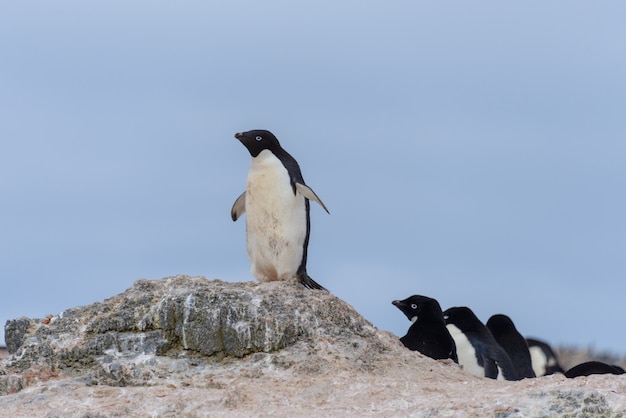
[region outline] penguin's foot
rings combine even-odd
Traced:
[[[311,289],[322,290],[328,292],[328,290],[319,284],[309,276],[307,275],[305,276],[300,276],[299,279],[300,283],[306,287],[306,288]]]

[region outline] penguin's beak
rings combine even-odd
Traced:
[[[243,133],[239,132],[234,135],[235,138],[241,141],[244,137]]]
[[[401,306],[401,302],[399,300],[396,300],[392,301],[392,304],[397,307],[400,307]]]

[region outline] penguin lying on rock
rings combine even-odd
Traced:
[[[485,326],[490,330],[496,341],[507,353],[517,371],[519,378],[534,378],[536,375],[532,367],[531,357],[527,343],[525,339],[517,330],[512,320],[507,315],[497,314],[490,317]]]
[[[459,365],[466,371],[477,376],[503,380],[520,380],[521,378],[506,352],[496,341],[489,330],[476,316],[469,307],[452,307],[443,312],[444,317],[450,334],[455,340]]]
[[[434,359],[445,359],[449,358],[458,363],[455,343],[447,329],[441,308],[437,300],[425,296],[415,295],[403,300],[395,300],[391,303],[402,311],[412,323],[406,335],[400,339],[403,344],[411,350],[416,351]]]
[[[525,338],[528,345],[533,369],[537,377],[559,373],[564,373],[563,369],[560,365],[557,357],[550,345],[543,341],[533,338]]]
[[[610,365],[602,362],[596,361],[589,361],[577,365],[573,367],[564,373],[566,377],[573,378],[583,376],[588,376],[594,374],[607,374],[620,375],[626,373],[622,367],[615,365]]]

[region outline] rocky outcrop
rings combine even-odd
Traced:
[[[155,281],[139,280],[125,292],[99,303],[72,309],[41,319],[21,318],[7,322],[4,335],[11,355],[0,362],[0,409],[11,416],[242,416],[379,415],[448,416],[462,411],[468,415],[531,416],[602,414],[608,416],[626,414],[626,378],[619,376],[596,376],[573,379],[555,376],[512,382],[499,382],[469,376],[450,361],[435,361],[405,349],[394,335],[376,329],[350,306],[329,293],[305,289],[296,283],[229,283],[197,277],[177,276]]]
[[[141,385],[147,383],[145,373],[135,372],[101,378],[109,371],[124,369],[135,364],[139,356],[178,358],[183,357],[204,357],[214,360],[228,357],[239,358],[255,353],[277,352],[298,343],[326,338],[358,346],[358,340],[370,339],[375,333],[375,329],[346,303],[326,292],[313,292],[300,286],[282,282],[261,286],[254,283],[230,283],[198,277],[176,276],[157,281],[140,280],[124,293],[92,305],[70,309],[59,314],[41,319],[22,318],[8,321],[5,327],[7,347],[12,356],[6,363],[6,369],[23,375],[28,369],[49,370],[51,374],[84,375],[88,370],[93,384],[105,383],[111,385]]]

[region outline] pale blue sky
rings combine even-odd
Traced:
[[[252,281],[245,249],[245,223],[230,221],[230,205],[244,189],[250,154],[232,135],[240,130],[270,129],[300,164],[306,181],[328,205],[330,216],[314,205],[308,271],[313,278],[357,309],[378,327],[403,335],[410,323],[390,302],[418,293],[438,299],[443,307],[467,305],[484,321],[497,312],[510,315],[522,333],[558,344],[588,346],[626,354],[623,326],[626,267],[626,5],[619,1],[429,2],[318,1],[314,3],[233,1],[0,2],[0,128],[1,322],[21,316],[39,317],[99,301],[123,291],[139,278],[157,279],[174,274],[202,275],[229,281]]]

